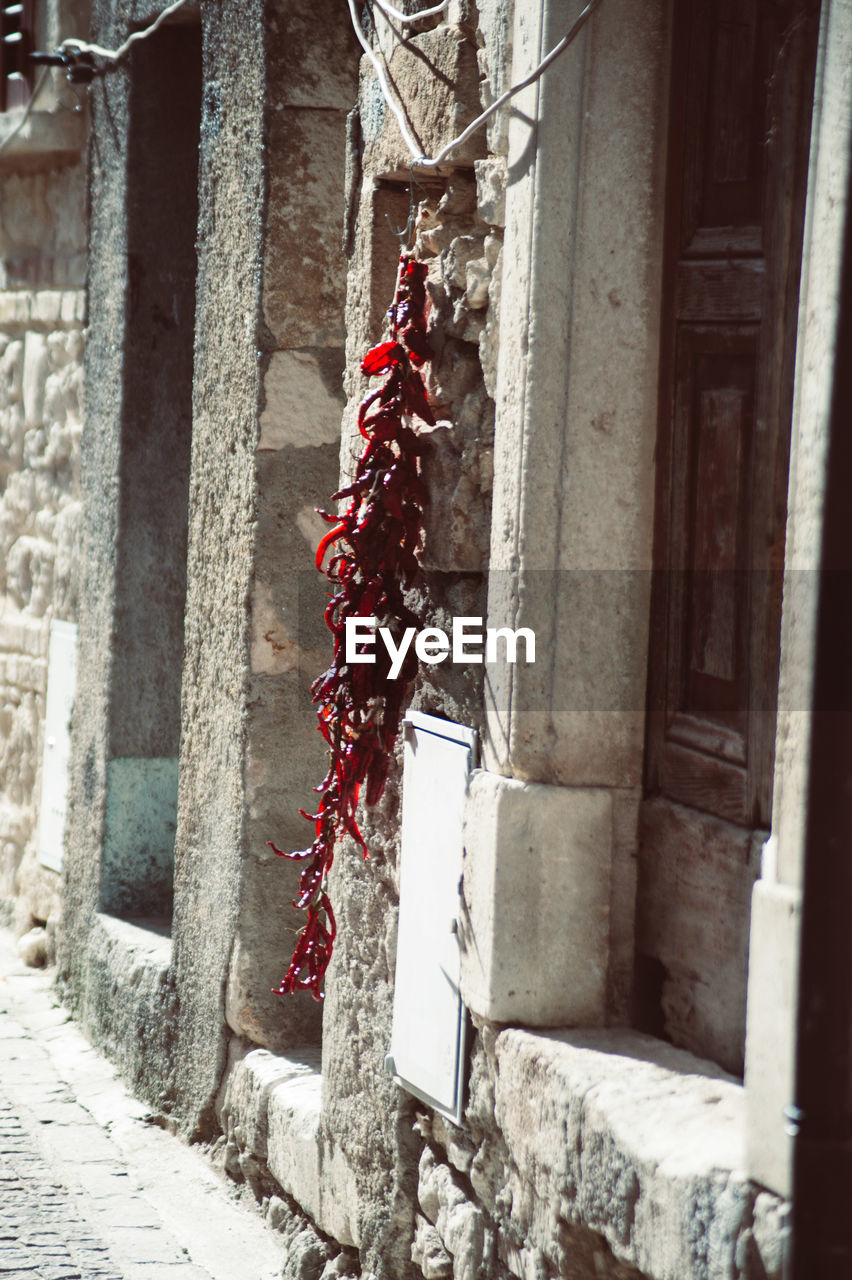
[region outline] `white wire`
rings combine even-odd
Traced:
[[[117,50],[112,50],[74,38],[66,38],[59,46],[60,50],[68,50],[75,53],[88,53],[115,62],[124,57],[134,43],[152,35],[165,20],[185,4],[188,0],[173,0],[146,29],[132,33]]]
[[[396,118],[406,145],[413,158],[413,167],[435,167],[444,162],[450,153],[464,142],[509,100],[518,93],[535,82],[543,73],[571,44],[585,23],[602,1],[590,0],[567,33],[528,76],[508,89],[433,158],[426,157],[420,151],[408,127],[402,108],[391,93],[382,64],[364,36],[358,19],[353,0],[348,0],[350,13],[357,38],[375,68],[381,89],[386,102]],[[373,0],[383,11],[387,12],[384,0]],[[418,18],[434,11],[422,11]]]
[[[381,10],[386,16],[394,19],[402,25],[411,25],[424,19],[444,14],[449,6],[449,0],[443,0],[440,4],[413,14],[406,14],[397,9],[385,0],[372,0],[373,4]]]
[[[21,131],[26,123],[34,107],[36,99],[44,86],[49,74],[49,68],[45,67],[35,85],[21,117],[14,127],[0,139],[0,152],[6,149]]]
[[[402,137],[415,160],[419,164],[420,150],[408,127],[403,110],[391,93],[383,65],[364,35],[355,6],[355,0],[348,0],[348,4],[352,23],[357,39],[374,67],[385,100],[396,118]]]

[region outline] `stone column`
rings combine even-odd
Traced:
[[[644,6],[638,22],[634,5],[607,0],[544,78],[515,98],[509,136],[509,177],[498,376],[488,626],[531,627],[536,633],[536,664],[487,668],[484,772],[474,783],[466,840],[465,894],[477,945],[466,951],[463,972],[464,997],[474,1012],[493,1020],[544,1023],[602,1023],[609,1004],[624,1017],[632,967],[635,831],[642,769],[652,529],[667,65],[665,5]],[[512,80],[525,75],[568,29],[580,7],[557,0],[516,7]],[[539,883],[548,912],[522,925],[511,907]]]

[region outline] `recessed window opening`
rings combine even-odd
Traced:
[[[130,61],[129,117],[126,164],[127,290],[116,590],[110,711],[106,817],[101,884],[101,909],[126,916],[169,916],[171,909],[177,799],[191,433],[196,266],[197,186],[201,104],[201,40],[197,26],[167,26],[134,49]]]
[[[31,95],[33,83],[33,66],[29,56],[34,48],[33,26],[34,22],[34,0],[0,0],[0,112],[25,106]]]

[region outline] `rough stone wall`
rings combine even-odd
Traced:
[[[469,142],[442,175],[418,176],[415,253],[429,264],[430,331],[436,351],[427,373],[427,389],[439,424],[425,435],[424,475],[430,494],[421,578],[411,599],[424,624],[451,628],[452,615],[484,616],[490,521],[490,495],[504,165],[499,156],[488,156],[485,131]],[[362,1275],[379,1278],[418,1275],[411,1253],[415,1232],[416,1167],[421,1149],[414,1131],[415,1103],[390,1080],[383,1062],[390,1040],[398,901],[398,840],[401,780],[397,761],[381,804],[362,818],[371,857],[367,863],[343,848],[330,878],[339,927],[335,956],[328,977],[323,1039],[321,1149],[331,1171],[336,1151],[353,1174],[357,1193],[357,1227]],[[360,450],[354,415],[368,384],[357,372],[361,356],[382,336],[385,312],[392,298],[399,244],[388,226],[401,227],[409,214],[408,161],[395,124],[384,106],[372,70],[362,63],[352,238],[347,299],[347,405],[341,451],[341,472],[347,477]],[[466,124],[490,98],[491,82],[481,78],[499,43],[488,34],[498,28],[505,49],[505,7],[483,4],[479,18],[471,5],[451,5],[448,21],[399,45],[381,28],[379,37],[389,56],[390,72],[425,151],[432,153]],[[442,664],[418,675],[412,705],[477,728],[481,721],[481,668]]]
[[[478,1032],[472,1058],[469,1101],[463,1129],[425,1112],[418,1117],[418,1129],[425,1142],[419,1165],[417,1234],[413,1252],[425,1278],[528,1280],[569,1276],[574,1280],[708,1279],[724,1275],[739,1280],[778,1280],[781,1274],[785,1212],[783,1202],[748,1181],[742,1173],[742,1089],[720,1069],[653,1039],[629,1031],[553,1032],[539,1035],[484,1024]]]
[[[60,908],[60,877],[38,862],[37,841],[50,620],[75,621],[78,603],[73,568],[79,559],[81,531],[80,475],[81,399],[86,235],[84,167],[76,156],[65,167],[31,170],[32,158],[17,155],[0,169],[0,912],[20,935],[34,926],[49,925],[50,947]]]

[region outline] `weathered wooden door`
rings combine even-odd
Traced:
[[[639,1022],[647,1028],[739,1072],[742,1062],[750,894],[770,816],[790,425],[802,227],[818,6],[791,0],[677,0],[673,54],[656,502],[655,569],[649,673],[646,798],[642,807],[637,922],[637,990]]]

